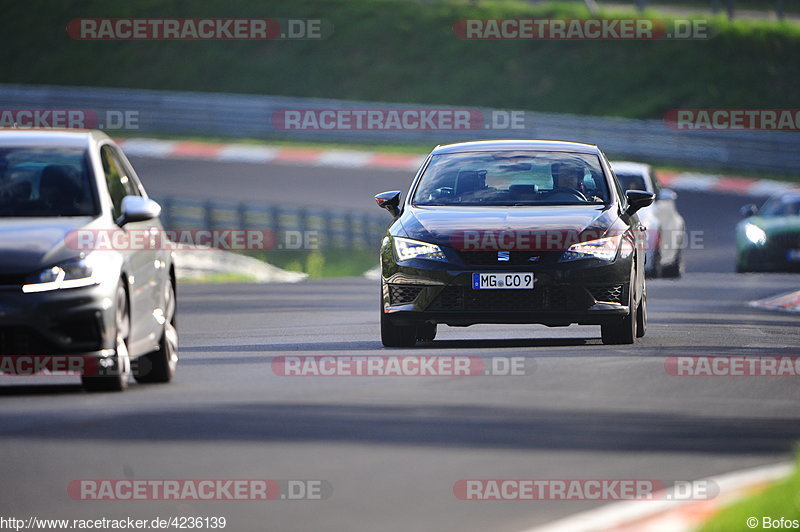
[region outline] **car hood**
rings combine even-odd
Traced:
[[[510,231],[546,231],[569,232],[575,234],[589,232],[596,238],[605,234],[614,225],[618,218],[614,209],[609,206],[585,205],[557,206],[473,207],[451,206],[418,206],[407,208],[401,218],[402,226],[408,238],[444,244],[465,231],[497,232]]]
[[[0,218],[0,274],[25,274],[32,273],[54,264],[77,256],[78,252],[65,246],[65,238],[69,232],[90,225],[92,217],[53,217],[51,218]]]
[[[763,229],[768,234],[774,234],[800,231],[800,216],[782,216],[768,217],[754,216],[742,221],[744,223],[752,223]]]

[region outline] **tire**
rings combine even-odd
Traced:
[[[674,279],[681,278],[684,272],[684,265],[682,257],[682,251],[678,250],[675,260],[673,263],[667,266],[663,267],[662,276],[666,278],[672,278]]]
[[[115,353],[110,359],[112,363],[109,367],[101,367],[97,364],[97,375],[85,375],[81,377],[82,384],[85,389],[92,392],[105,391],[124,391],[127,387],[130,374],[130,363],[127,346],[130,329],[130,319],[128,298],[124,283],[120,282],[118,286],[115,299]]]
[[[416,340],[426,342],[431,342],[435,339],[437,331],[437,324],[435,323],[424,322],[417,325]]]
[[[393,324],[388,315],[381,308],[381,339],[384,347],[411,347],[415,346],[417,337],[417,329],[416,325],[410,325],[400,326]]]
[[[647,272],[647,276],[653,278],[658,278],[663,276],[663,266],[661,260],[661,254],[659,249],[656,249],[653,255],[653,264],[651,269]]]
[[[645,336],[647,328],[647,297],[646,286],[642,295],[642,299],[639,304],[636,315],[637,316],[636,335],[637,339]]]
[[[133,362],[133,374],[136,381],[142,383],[163,383],[170,382],[175,375],[178,359],[178,339],[176,323],[176,302],[174,286],[171,281],[167,283],[165,294],[165,323],[159,343],[158,349],[141,356]]]
[[[634,291],[634,281],[635,275],[632,274],[631,281],[629,288],[629,307],[630,311],[628,315],[605,323],[601,325],[601,336],[603,344],[610,345],[629,344],[633,344],[637,335],[637,326],[639,321],[637,309],[633,306],[634,299],[633,295]]]

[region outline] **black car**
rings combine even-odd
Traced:
[[[154,240],[164,231],[159,219],[160,205],[149,199],[132,166],[117,145],[101,131],[15,130],[0,131],[0,373],[35,374],[40,370],[80,374],[84,386],[91,390],[123,390],[132,374],[138,382],[167,382],[173,377],[178,359],[175,320],[175,272],[170,248],[118,237],[145,236]],[[114,244],[99,246],[100,241]]]
[[[520,323],[565,326],[572,324],[600,325],[604,344],[630,344],[646,332],[645,232],[635,213],[653,202],[654,195],[644,191],[623,191],[603,153],[594,145],[559,141],[511,140],[469,142],[436,147],[423,163],[403,203],[397,190],[376,195],[376,202],[395,216],[381,245],[381,334],[384,347],[412,346],[418,341],[433,341],[438,325],[465,326],[482,323]]]

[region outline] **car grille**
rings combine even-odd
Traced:
[[[508,261],[498,261],[498,251],[479,250],[481,251],[461,251],[459,254],[464,264],[479,266],[484,265],[488,266],[507,265],[526,265],[546,263],[552,262],[562,255],[562,252],[544,251],[508,251]]]
[[[476,290],[469,288],[450,286],[444,288],[426,310],[430,311],[513,311],[540,310],[579,310],[589,308],[594,302],[587,291],[583,288],[566,285],[557,285],[548,287],[529,290]]]
[[[588,308],[593,303],[587,300],[587,292],[583,289],[570,286],[558,285],[544,288],[547,308],[554,310],[573,310],[583,308]]]
[[[396,305],[412,303],[418,296],[424,287],[419,285],[389,284],[389,296],[391,305]]]
[[[597,301],[621,303],[624,285],[612,285],[610,286],[588,287],[588,289],[593,298]]]
[[[768,242],[770,246],[782,249],[800,249],[800,233],[781,233],[768,237]]]

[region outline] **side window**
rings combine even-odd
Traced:
[[[603,160],[605,168],[608,172],[611,178],[611,181],[618,196],[623,203],[625,202],[626,198],[622,185],[619,179],[616,175],[610,163],[605,159]]]
[[[112,151],[116,158],[120,163],[120,168],[125,176],[122,180],[125,185],[129,195],[146,196],[142,185],[138,177],[130,164],[118,148],[112,148]]]
[[[127,174],[123,165],[110,146],[106,145],[101,148],[101,158],[107,186],[113,205],[113,216],[116,220],[121,214],[121,207],[122,199],[127,195],[140,195],[139,191]]]

